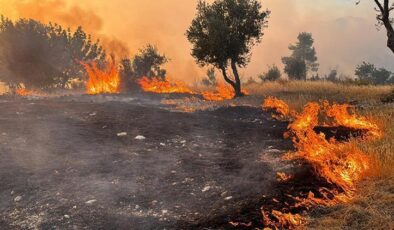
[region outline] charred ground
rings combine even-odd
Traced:
[[[275,121],[258,107],[228,107],[190,113],[169,111],[167,106],[160,105],[158,96],[147,99],[120,97],[109,100],[100,100],[106,97],[86,97],[82,96],[34,100],[1,98],[0,125],[0,225],[2,229],[36,228],[66,228],[141,229],[229,227],[228,222],[240,215],[258,221],[262,195],[276,194],[276,171],[292,167],[280,161],[281,154],[291,148],[291,144],[282,138],[287,124]],[[134,139],[139,135],[145,136],[145,140]],[[122,132],[127,132],[127,136],[116,136]]]

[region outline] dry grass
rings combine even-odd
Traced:
[[[252,95],[271,96],[275,96],[287,102],[291,108],[300,111],[307,102],[324,100],[354,104],[357,108],[359,113],[363,114],[375,120],[384,132],[384,138],[375,141],[361,142],[357,143],[365,152],[376,160],[377,168],[376,172],[373,177],[366,180],[359,187],[358,195],[352,203],[331,208],[325,208],[317,211],[313,217],[308,228],[317,229],[394,229],[394,127],[394,104],[385,104],[381,102],[381,98],[390,94],[394,87],[390,86],[362,86],[338,84],[326,82],[283,81],[285,82],[270,82],[262,84],[254,84],[247,86],[248,90]]]
[[[278,97],[288,102],[291,107],[298,110],[302,108],[307,102],[314,101],[324,100],[340,102],[352,102],[350,103],[358,102],[367,103],[370,105],[379,104],[381,97],[391,92],[392,88],[391,86],[361,86],[346,84],[337,84],[330,82],[292,81],[281,81],[277,82],[268,82],[261,84],[251,84],[247,86],[248,92],[253,95],[272,96]]]

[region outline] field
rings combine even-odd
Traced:
[[[78,228],[105,228],[164,229],[226,229],[233,228],[232,221],[251,221],[254,226],[262,226],[260,208],[267,199],[283,192],[276,179],[276,173],[282,171],[296,171],[303,168],[282,161],[281,156],[292,149],[291,142],[282,138],[288,124],[271,118],[271,114],[261,109],[261,102],[268,96],[274,96],[284,100],[291,108],[300,111],[307,102],[325,100],[353,104],[357,111],[370,117],[377,122],[384,133],[383,138],[372,142],[351,140],[377,161],[372,174],[357,185],[356,197],[351,202],[330,207],[320,207],[309,211],[307,228],[326,229],[328,225],[333,229],[393,229],[394,197],[393,163],[394,103],[383,103],[381,99],[390,95],[393,87],[341,85],[325,82],[282,82],[247,85],[249,96],[228,101],[216,102],[206,102],[196,95],[141,94],[119,95],[79,95],[21,98],[17,96],[4,96],[0,98],[0,155],[2,160],[0,164],[0,226],[4,229],[28,229],[56,227],[67,229]]]

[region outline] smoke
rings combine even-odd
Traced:
[[[191,82],[198,81],[206,72],[197,66],[190,54],[191,46],[184,35],[195,14],[196,1],[172,0],[157,0],[153,1],[137,0],[90,1],[70,0],[0,0],[2,6],[0,12],[13,18],[22,17],[30,17],[45,21],[55,21],[64,25],[74,27],[82,25],[86,31],[92,34],[103,42],[106,48],[120,56],[132,56],[142,47],[148,44],[154,44],[172,60],[167,66],[170,77]],[[271,9],[272,13],[261,44],[257,45],[253,50],[251,62],[246,69],[240,71],[244,78],[255,77],[266,70],[267,66],[275,63],[281,67],[281,57],[289,54],[288,45],[295,42],[299,32],[311,32],[315,39],[315,44],[320,64],[320,74],[324,75],[332,68],[338,68],[340,72],[351,75],[353,74],[355,66],[363,61],[368,61],[390,69],[394,69],[392,55],[386,47],[386,40],[384,31],[377,31],[375,26],[376,22],[373,2],[363,0],[357,7],[354,0],[317,0],[312,2],[308,0],[291,1],[287,0],[262,0],[263,8]]]
[[[19,0],[12,0],[5,3],[1,3],[6,5],[6,9],[3,13],[8,13],[4,16],[11,17],[12,19],[23,18],[30,18],[38,20],[45,23],[49,23],[50,22],[59,24],[65,27],[69,27],[74,30],[80,26],[88,33],[92,35],[95,39],[99,39],[104,48],[109,51],[109,53],[119,57],[124,57],[128,55],[129,51],[127,44],[114,36],[109,35],[102,32],[103,26],[103,20],[98,14],[91,9],[83,8],[75,4],[71,4],[64,0],[27,0],[23,1]],[[11,12],[10,16],[8,12]]]

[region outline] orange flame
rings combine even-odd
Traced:
[[[179,93],[194,94],[194,92],[182,82],[178,81],[172,82],[170,82],[166,79],[162,80],[158,78],[153,78],[149,79],[148,77],[142,77],[138,82],[141,87],[145,92],[162,93]]]
[[[44,93],[39,91],[33,90],[29,90],[25,88],[19,88],[15,90],[15,93],[20,96],[24,97],[31,96],[46,96],[48,95]]]
[[[22,96],[27,96],[31,94],[31,92],[24,88],[18,88],[20,89],[16,89],[15,92],[17,95]]]
[[[120,83],[121,81],[118,69],[114,61],[110,61],[104,69],[100,69],[95,61],[93,64],[83,63],[82,64],[88,74],[88,80],[86,86],[87,93],[92,95],[97,94],[110,93],[108,94],[120,93]]]
[[[202,95],[205,100],[212,101],[221,101],[226,100],[233,99],[235,95],[235,93],[232,87],[223,83],[218,83],[216,86],[216,90],[215,92],[207,91],[202,92]]]
[[[377,137],[381,137],[382,134],[378,126],[369,119],[365,117],[355,114],[354,108],[347,104],[342,104],[342,105],[334,103],[331,107],[328,103],[329,102],[325,102],[326,112],[327,116],[333,119],[335,125],[364,130],[368,130],[370,135]],[[351,113],[348,112],[351,111]]]
[[[330,125],[335,126],[342,126],[350,128],[367,130],[371,137],[381,137],[381,133],[377,125],[367,118],[356,114],[354,109],[350,115],[349,110],[350,106],[346,104],[342,105],[336,104],[331,105],[327,102],[324,102],[322,107],[317,103],[312,102],[307,104],[301,114],[293,114],[295,117],[293,122],[288,125],[289,130],[288,135],[292,138],[296,151],[288,153],[284,158],[287,160],[301,160],[313,167],[315,173],[322,178],[328,183],[332,185],[331,189],[323,187],[319,189],[319,198],[312,191],[304,198],[288,196],[294,199],[295,204],[284,209],[289,213],[284,213],[274,210],[268,213],[262,210],[265,225],[277,228],[295,228],[305,223],[305,218],[297,214],[290,213],[291,208],[300,208],[309,209],[320,205],[325,206],[331,206],[343,202],[347,202],[351,200],[354,194],[355,186],[371,168],[371,161],[353,142],[339,142],[335,139],[327,140],[323,133],[317,133],[313,130],[319,123],[319,115],[324,115],[332,120]],[[268,98],[262,107],[272,109],[282,115],[289,111],[287,105],[282,105],[280,100],[272,98]],[[278,180],[285,182],[292,178],[283,173],[277,173]]]
[[[271,96],[264,100],[263,105],[262,105],[264,110],[269,111],[273,111],[277,114],[273,114],[272,117],[278,119],[282,119],[290,115],[290,111],[289,107],[285,102],[274,97]]]

